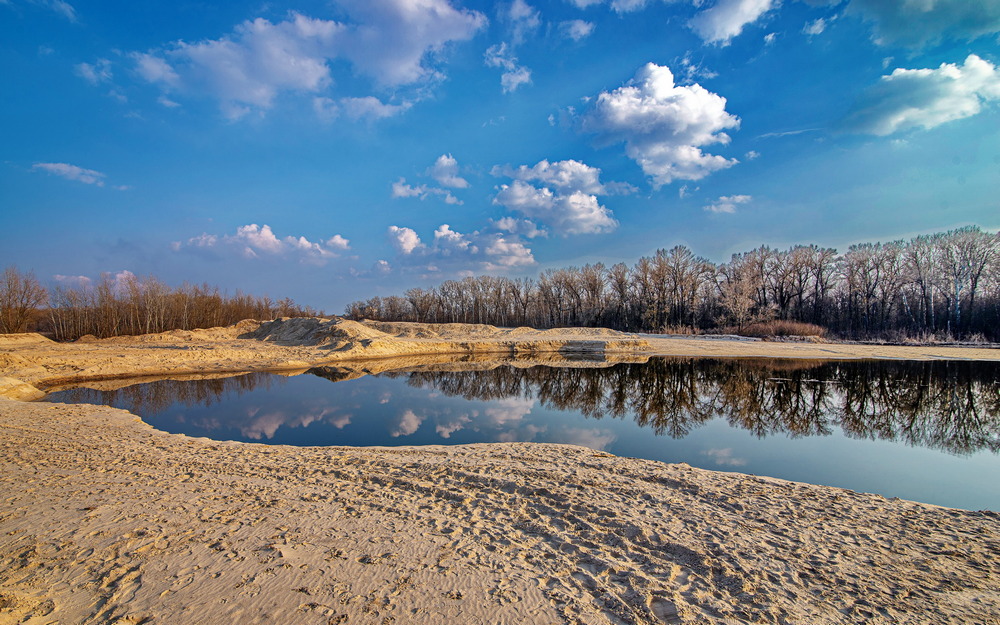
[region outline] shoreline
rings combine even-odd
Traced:
[[[36,334],[0,335],[0,379],[6,378],[36,389],[123,377],[185,375],[298,370],[327,365],[347,365],[383,371],[385,362],[416,363],[439,359],[543,359],[552,363],[586,359],[610,363],[635,362],[658,356],[725,358],[760,358],[834,360],[840,359],[975,360],[1000,361],[1000,349],[975,347],[872,345],[812,342],[750,341],[739,339],[639,335],[594,328],[569,328],[542,330],[458,324],[358,322],[340,319],[300,318],[263,322],[245,321],[230,327],[57,343]],[[22,387],[19,395],[9,389],[13,381],[0,385],[0,397],[25,398],[31,391]]]
[[[216,441],[159,432],[131,413],[106,407],[14,401],[18,384],[49,388],[57,381],[104,374],[106,381],[159,367],[167,377],[221,376],[226,368],[294,371],[327,364],[364,374],[441,361],[460,367],[487,367],[501,355],[516,363],[603,366],[661,355],[727,357],[718,353],[660,354],[657,342],[607,331],[506,329],[295,321],[62,345],[28,335],[0,338],[0,527],[0,623],[443,623],[816,623],[1000,623],[1000,513],[946,508],[835,488],[616,456],[573,445],[507,443],[414,447],[292,447]],[[841,358],[958,357],[946,348],[844,349],[833,344],[763,343],[772,354],[740,353],[728,357],[814,357],[831,347]],[[1000,360],[1000,350],[977,350],[977,359]],[[710,348],[671,338],[672,346]],[[741,351],[718,338],[725,351]]]

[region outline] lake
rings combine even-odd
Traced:
[[[290,445],[385,446],[529,441],[577,444],[615,454],[841,487],[951,507],[1000,510],[1000,363],[957,361],[784,361],[757,359],[695,359],[655,358],[640,364],[573,363],[567,367],[499,365],[495,366],[457,362],[352,379],[356,374],[330,366],[289,377],[268,373],[252,373],[227,378],[137,383],[111,392],[80,388],[52,393],[45,401],[104,404],[129,409],[160,430],[214,439]]]

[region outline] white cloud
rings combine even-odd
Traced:
[[[813,36],[821,34],[826,28],[827,24],[826,20],[822,18],[819,18],[811,22],[808,22],[803,28],[803,33],[807,35]]]
[[[1000,3],[992,0],[851,0],[846,13],[857,15],[872,23],[874,41],[882,46],[896,43],[911,47],[920,47],[946,39],[970,41],[979,37],[1000,32]]]
[[[523,42],[526,36],[537,29],[541,23],[540,13],[534,8],[529,5],[523,0],[514,0],[509,7],[506,13],[506,18],[510,23],[512,38],[515,45]]]
[[[588,428],[562,427],[552,433],[552,438],[560,443],[581,446],[596,450],[604,450],[617,440],[617,435],[610,430],[598,428]]]
[[[701,452],[701,454],[710,457],[717,465],[724,466],[732,466],[736,467],[747,465],[747,460],[733,456],[733,450],[730,448],[719,449],[713,448]]]
[[[64,163],[35,163],[31,168],[35,170],[41,170],[68,179],[88,184],[92,184],[103,187],[104,183],[105,174],[94,170],[82,168],[78,166]]]
[[[745,26],[756,21],[765,13],[775,6],[775,0],[718,0],[713,6],[698,13],[689,22],[689,27],[707,43],[713,43],[725,46],[729,44],[732,38],[740,34]]]
[[[844,122],[844,127],[851,131],[882,136],[919,128],[929,129],[948,122],[976,115],[981,111],[984,104],[1000,101],[1000,74],[993,64],[975,55],[969,55],[963,65],[944,63],[935,69],[896,69],[867,91],[857,106]]]
[[[349,240],[338,234],[332,237],[325,242],[326,246],[332,249],[345,250],[349,250],[350,248]]]
[[[111,64],[108,59],[98,59],[94,64],[80,63],[74,66],[75,71],[78,75],[86,80],[93,85],[105,82],[110,82],[112,78]]]
[[[738,205],[742,205],[750,202],[753,198],[748,195],[734,195],[730,196],[722,196],[716,201],[711,204],[704,206],[703,209],[708,212],[719,213],[725,213],[730,214],[735,213]]]
[[[597,134],[598,140],[606,144],[625,142],[627,155],[638,163],[657,187],[677,179],[698,180],[713,172],[735,165],[739,161],[703,153],[701,146],[717,143],[726,144],[731,140],[724,130],[738,128],[741,120],[725,111],[726,99],[705,89],[699,85],[682,86],[674,84],[674,77],[669,68],[650,63],[638,71],[628,84],[610,92],[602,92],[583,119],[582,130]]]
[[[296,257],[302,262],[314,264],[323,264],[327,261],[338,256],[338,252],[349,249],[349,241],[340,235],[335,235],[324,242],[313,242],[302,236],[293,236],[277,237],[269,225],[248,224],[238,227],[235,234],[222,236],[206,233],[181,241],[174,242],[170,247],[175,251],[180,251],[186,248],[201,249],[212,249],[222,247],[238,251],[247,258],[279,257]]]
[[[415,187],[406,183],[405,178],[401,178],[392,184],[392,197],[395,198],[424,197],[427,195],[427,185],[422,185]]]
[[[530,249],[520,241],[509,239],[499,234],[495,234],[489,239],[485,250],[486,258],[484,265],[485,270],[507,269],[524,266],[530,266],[535,264],[535,260]]]
[[[605,207],[600,205],[596,196],[577,191],[567,194],[557,194],[548,188],[538,188],[516,179],[509,185],[502,185],[493,202],[550,225],[563,236],[576,234],[612,232],[618,225],[611,212]]]
[[[437,73],[428,63],[429,58],[450,42],[470,40],[487,22],[486,17],[479,12],[453,7],[449,0],[339,0],[338,4],[346,9],[355,23],[348,29],[343,38],[342,54],[347,58],[363,73],[375,78],[384,85],[393,86],[409,84],[435,77]]]
[[[516,169],[509,167],[494,167],[491,173],[496,176],[506,176],[514,179],[510,185],[502,185],[493,202],[551,226],[562,235],[609,232],[615,229],[618,224],[610,210],[600,204],[596,195],[610,193],[609,187],[600,182],[600,170],[575,160],[552,162],[543,160],[531,167],[521,166]],[[616,185],[614,190],[625,189],[622,185]],[[527,182],[539,182],[541,186],[532,185]]]
[[[531,83],[531,71],[527,67],[519,66],[517,57],[512,52],[506,43],[504,42],[490,47],[486,52],[484,56],[486,66],[491,67],[503,68],[504,70],[501,76],[501,85],[504,93],[509,93],[517,90],[520,86]]]
[[[521,398],[515,397],[491,401],[489,407],[484,410],[484,423],[494,427],[500,427],[514,423],[520,422],[523,418],[531,412],[535,404],[535,400],[531,398]]]
[[[416,267],[435,272],[444,270],[471,275],[476,271],[491,271],[535,264],[531,250],[515,237],[509,237],[499,233],[474,232],[464,233],[453,230],[449,224],[443,224],[434,231],[433,243],[426,246],[412,229],[392,226],[389,232],[394,246],[402,255],[399,260],[409,267]]]
[[[344,98],[339,101],[339,106],[351,120],[376,120],[388,118],[401,114],[411,107],[412,103],[406,102],[397,105],[384,103],[380,100],[372,96]]]
[[[433,187],[423,184],[416,186],[411,185],[406,182],[405,178],[401,178],[392,184],[392,197],[396,199],[401,198],[408,198],[415,197],[424,200],[431,196],[442,196],[446,204],[455,205],[460,205],[464,204],[449,191],[445,189]]]
[[[408,436],[416,432],[419,428],[425,418],[417,415],[411,410],[407,410],[398,417],[395,427],[389,432],[392,437]]]
[[[525,219],[519,219],[508,216],[492,222],[496,228],[503,231],[522,236],[530,239],[538,237],[547,237],[549,233],[545,230],[540,228],[532,221]]]
[[[416,186],[408,184],[402,177],[392,184],[392,198],[410,198],[414,197],[424,200],[431,196],[441,196],[447,204],[456,205],[463,205],[462,201],[455,197],[448,189],[422,184]],[[458,164],[456,159],[449,154],[445,154],[440,156],[432,167],[427,170],[426,174],[431,176],[444,187],[463,189],[469,187],[468,181],[458,175]]]
[[[77,22],[76,10],[72,5],[62,0],[29,0],[30,3],[43,7],[59,14],[71,22]],[[10,0],[0,0],[0,5],[8,5],[12,4]]]
[[[460,252],[468,251],[472,253],[478,252],[478,247],[472,244],[472,242],[466,235],[452,230],[448,224],[442,224],[434,233],[434,238],[435,244],[439,250],[442,250],[445,255],[450,254],[452,250]]]
[[[92,279],[83,275],[70,276],[59,274],[54,274],[53,279],[61,285],[73,288],[82,289],[86,289],[90,287],[92,283]]]
[[[523,181],[537,181],[564,191],[579,191],[590,194],[607,194],[607,191],[599,179],[601,170],[578,161],[570,159],[552,163],[547,160],[543,160],[530,168],[522,165],[515,170],[508,167],[494,167],[491,173],[496,176],[503,175]]]
[[[284,92],[321,92],[331,85],[329,62],[342,59],[351,62],[358,73],[371,77],[382,86],[399,86],[434,79],[441,75],[430,65],[431,56],[451,41],[467,40],[485,24],[485,17],[478,12],[454,9],[447,0],[340,0],[352,22],[342,22],[312,18],[294,12],[287,20],[276,23],[260,18],[244,22],[227,35],[194,43],[178,41],[162,50],[133,54],[137,72],[148,81],[159,85],[166,91],[212,96],[219,100],[221,109],[229,118],[238,118],[255,109],[261,112],[270,108],[278,94]],[[340,103],[348,117],[376,119],[391,116],[406,110],[410,104],[390,105],[369,96],[343,99]]]
[[[469,187],[468,181],[458,175],[458,164],[456,159],[450,154],[446,154],[439,157],[430,171],[430,175],[442,185],[446,187],[465,189]]]
[[[467,424],[471,422],[471,418],[469,414],[463,414],[455,416],[450,415],[436,419],[437,423],[435,429],[440,436],[445,439],[449,439],[452,434],[463,429]],[[473,411],[471,416],[478,416],[477,412]]]
[[[559,26],[561,32],[565,37],[575,41],[579,41],[588,37],[594,32],[595,26],[592,22],[576,19],[561,22]]]
[[[419,248],[424,247],[415,231],[406,227],[400,227],[393,225],[388,228],[388,234],[393,245],[399,252],[405,255],[411,254]]]
[[[760,153],[758,151],[754,150],[750,150],[745,154],[745,158],[748,160],[754,160],[760,157]]]

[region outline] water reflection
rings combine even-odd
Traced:
[[[833,362],[683,359],[653,359],[646,363],[620,364],[603,368],[499,367],[483,370],[421,370],[382,374],[378,377],[404,381],[410,387],[428,392],[394,400],[392,388],[357,388],[358,372],[334,368],[313,369],[310,373],[339,383],[316,390],[258,393],[289,383],[287,379],[263,372],[206,380],[164,380],[111,390],[75,389],[52,394],[50,401],[115,405],[148,418],[172,409],[172,418],[202,432],[232,430],[249,440],[271,440],[281,427],[304,429],[317,422],[342,431],[356,415],[372,423],[379,409],[387,416],[383,431],[393,440],[325,441],[308,438],[299,444],[407,444],[416,432],[433,429],[437,439],[418,442],[470,442],[454,439],[459,433],[476,431],[480,440],[533,440],[547,425],[524,420],[536,408],[576,412],[592,419],[628,419],[657,435],[680,439],[718,417],[760,438],[781,433],[792,438],[829,435],[839,429],[850,438],[896,441],[962,455],[984,450],[1000,454],[1000,364],[950,361],[841,361]],[[577,428],[581,443],[596,448],[606,447],[614,438],[608,431]],[[725,448],[702,452],[721,466],[741,466],[740,460]],[[441,396],[487,403],[443,406]],[[207,411],[183,410],[197,406],[212,406],[225,400],[232,408]],[[253,391],[255,399],[238,402],[233,399]]]
[[[609,368],[587,369],[502,367],[484,371],[423,371],[385,375],[405,377],[411,386],[435,389],[446,395],[473,400],[494,400],[508,398],[537,399],[543,407],[576,411],[590,418],[633,418],[638,426],[678,439],[718,416],[759,437],[781,433],[793,437],[828,435],[838,428],[851,438],[891,440],[965,455],[982,449],[1000,453],[1000,368],[997,364],[953,361],[895,361],[783,362],[750,360],[654,359],[645,364],[619,364]]]

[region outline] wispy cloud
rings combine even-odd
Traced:
[[[64,163],[35,163],[32,167],[33,170],[44,171],[48,173],[62,177],[66,179],[103,187],[105,183],[105,174],[96,170],[86,169],[75,165]]]

